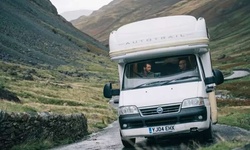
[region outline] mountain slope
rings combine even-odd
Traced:
[[[246,0],[198,0],[156,0],[152,1],[148,0],[114,0],[108,5],[101,8],[100,10],[96,11],[89,16],[84,18],[80,18],[71,23],[82,31],[90,35],[107,45],[108,45],[108,38],[111,31],[115,30],[121,26],[128,23],[140,20],[151,18],[164,16],[186,14],[195,16],[196,18],[201,17],[205,18],[210,36],[210,45],[213,63],[213,67],[222,70],[225,76],[229,75],[234,69],[250,69],[250,25],[250,1]],[[249,98],[250,82],[249,77],[242,79],[242,81],[238,80],[230,82],[226,82],[220,86],[221,89],[230,91],[235,96]]]
[[[107,48],[91,37],[81,32],[75,28],[57,13],[56,9],[49,0],[21,0],[23,1],[15,0],[10,1],[8,0],[1,0],[0,7],[0,47],[0,58],[5,61],[9,61],[18,63],[22,63],[35,65],[39,65],[43,64],[55,66],[66,64],[79,64],[78,61],[83,59],[84,53],[91,52],[94,54],[100,54],[107,55]]]
[[[250,1],[244,0],[226,0],[222,1],[218,0],[203,0],[199,1],[195,0],[157,0],[153,1],[147,0],[114,0],[108,5],[93,13],[89,16],[84,18],[80,18],[72,24],[82,31],[94,37],[108,46],[108,41],[109,33],[114,30],[125,24],[136,21],[151,18],[172,15],[178,15],[183,14],[192,15],[196,17],[205,17],[211,37],[211,44],[212,54],[216,56],[214,59],[216,59],[222,55],[226,54],[228,57],[230,54],[230,61],[233,56],[234,61],[245,60],[245,63],[234,67],[249,67],[249,57],[250,47],[248,43],[250,42],[249,34],[250,28],[248,24],[250,21]],[[235,57],[239,55],[243,55],[248,58]],[[228,69],[225,65],[225,67],[219,66],[222,68]],[[234,39],[240,39],[240,41]]]
[[[62,115],[77,113],[81,113],[88,118],[88,129],[89,133],[97,131],[116,119],[115,113],[102,94],[103,85],[108,81],[112,81],[117,80],[117,76],[116,65],[110,61],[106,47],[96,40],[88,35],[83,33],[74,27],[57,13],[56,8],[51,4],[49,0],[0,0],[0,104],[0,110],[12,113],[13,112],[25,112],[33,114],[37,112],[51,112]],[[42,149],[61,144],[67,144],[74,141],[68,137],[62,137],[66,140],[58,141],[56,136],[50,136],[42,137],[38,136],[29,138],[20,148],[13,149]],[[7,126],[12,127],[13,122],[9,121],[10,125],[0,126],[5,130],[10,130]],[[23,141],[21,140],[14,140],[5,135],[5,139],[19,143]],[[22,139],[26,141],[26,136]],[[0,145],[0,149],[3,149]]]
[[[147,0],[113,0],[109,5],[102,7],[99,11],[93,12],[90,16],[85,18],[77,23],[72,22],[74,26],[75,26],[82,31],[86,33],[107,44],[109,33],[114,30],[125,24],[136,21],[150,18],[169,15],[174,14],[182,14],[186,13],[186,11],[190,12],[193,8],[194,9],[201,6],[199,5],[204,5],[204,3],[208,3],[210,1],[204,1],[199,3],[195,6],[193,5],[194,1],[190,1],[172,0],[164,1],[166,0],[157,0],[153,1]],[[181,9],[181,12],[177,12],[180,10],[177,10],[183,6],[183,5],[188,6],[192,6],[191,10],[189,8]]]
[[[81,16],[88,16],[94,11],[92,10],[77,10],[75,11],[70,11],[64,12],[60,14],[62,16],[67,20],[69,21],[74,20],[80,17]]]

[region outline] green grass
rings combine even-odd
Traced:
[[[31,106],[23,105],[24,104],[19,104],[14,102],[2,101],[0,100],[1,102],[0,109],[4,111],[11,112],[35,112],[38,111]]]
[[[228,125],[240,127],[245,129],[250,130],[250,110],[249,108],[243,111],[245,113],[239,112],[233,112],[224,116],[220,116],[219,119],[219,123],[223,124],[227,124]],[[239,109],[238,109],[234,109],[232,110],[239,111]]]
[[[250,130],[250,100],[246,100],[246,102],[241,102],[241,100],[230,100],[232,101],[223,100],[226,101],[227,105],[223,104],[224,106],[219,107],[218,112],[219,116],[218,117],[218,121],[220,124],[224,124],[234,126],[240,127],[245,129]],[[218,106],[220,106],[220,100],[218,103]],[[239,101],[239,103],[236,102],[234,101]],[[234,106],[237,105],[239,106]]]
[[[247,144],[249,143],[245,142],[232,142],[224,141],[226,142],[221,142],[208,147],[202,148],[204,147],[197,149],[200,150],[233,150],[235,148],[239,148],[243,147]]]
[[[0,62],[0,86],[16,94],[21,101],[20,104],[2,100],[1,101],[0,109],[9,112],[39,112],[48,111],[62,114],[81,113],[86,114],[87,118],[89,121],[89,132],[97,132],[102,126],[106,126],[117,118],[116,113],[102,94],[103,86],[108,80],[118,80],[118,76],[109,76],[110,72],[111,71],[99,73],[99,71],[89,72],[84,69],[79,68],[68,65],[61,66],[52,70],[41,68],[35,68],[18,64]],[[65,72],[87,73],[88,78],[82,76],[78,77],[66,74]],[[32,76],[34,80],[24,80],[22,77],[25,72],[29,72]],[[109,69],[116,71],[114,63],[108,63]],[[15,74],[11,74],[7,71],[11,69],[17,73]],[[104,60],[103,58],[99,60]]]
[[[242,8],[240,9],[233,9],[226,13],[222,16],[224,21],[220,21],[215,25],[209,27],[209,32],[211,37],[211,41],[210,46],[212,56],[213,66],[223,71],[223,73],[228,74],[234,69],[250,69],[250,47],[249,43],[250,39],[249,35],[250,33],[250,29],[248,26],[250,22],[249,15],[245,10],[248,7]],[[238,80],[232,81],[233,83],[231,85],[227,82],[222,85],[222,89],[226,89],[233,85],[238,83],[239,85],[244,82],[245,78],[242,81]],[[245,91],[241,93],[238,89],[237,92],[232,94],[236,97],[249,93]],[[224,54],[225,58],[217,59]],[[231,92],[235,92],[235,89],[232,89]],[[249,82],[249,78],[245,80]],[[249,6],[249,2],[245,2],[248,4]],[[249,98],[249,95],[245,95]],[[241,87],[237,85],[236,87]]]
[[[58,114],[64,114],[83,113],[87,117],[88,123],[88,132],[91,133],[96,132],[105,127],[112,122],[117,119],[117,112],[109,105],[108,100],[103,97],[102,92],[104,84],[110,80],[118,80],[117,72],[115,63],[107,61],[104,57],[96,55],[97,60],[93,60],[93,64],[88,62],[89,66],[93,66],[97,68],[90,71],[86,70],[88,66],[82,67],[70,65],[63,65],[52,68],[47,66],[39,67],[33,67],[19,64],[2,62],[0,60],[0,88],[9,90],[17,96],[21,101],[21,103],[16,103],[0,99],[1,102],[0,109],[10,113],[13,112],[26,112],[30,113],[35,112],[52,112]],[[34,140],[29,140],[14,147],[11,149],[48,149],[57,146],[75,142],[70,139],[66,139],[63,141],[56,141],[49,139],[36,139]],[[30,74],[34,80],[26,80],[22,77],[26,74]],[[94,55],[86,52],[88,56],[92,57]],[[106,67],[106,71],[102,67],[103,63]],[[87,62],[83,61],[78,62],[83,64]],[[80,74],[85,76],[77,76]],[[101,63],[97,61],[105,62]]]

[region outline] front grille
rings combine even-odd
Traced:
[[[192,115],[190,116],[181,116],[179,120],[180,120],[180,123],[185,123],[192,122],[198,119],[195,119],[198,117],[193,115]]]
[[[134,122],[133,120],[133,122],[129,122],[128,125],[129,128],[139,128],[143,127],[143,122],[141,121]]]
[[[176,124],[178,122],[178,118],[177,117],[173,117],[171,118],[157,119],[147,120],[145,121],[145,125],[148,127],[154,126],[169,125]]]
[[[180,104],[178,104],[174,105],[162,106],[160,107],[164,110],[161,112],[161,114],[172,113],[178,112],[180,108]],[[159,108],[159,106],[154,106],[156,107],[146,108],[141,108],[139,109],[142,115],[145,116],[152,115],[156,115],[160,113],[157,112],[157,108]]]

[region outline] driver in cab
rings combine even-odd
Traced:
[[[145,63],[143,66],[143,71],[140,73],[138,74],[142,77],[154,77],[154,73],[152,72],[151,71],[152,66],[151,68],[152,65],[149,63]]]

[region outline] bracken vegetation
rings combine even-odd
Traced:
[[[218,85],[218,90],[225,90],[230,91],[231,96],[235,98],[238,98],[250,100],[250,91],[249,93],[250,87],[250,76],[240,79],[230,81],[226,81],[226,82],[219,86]]]

